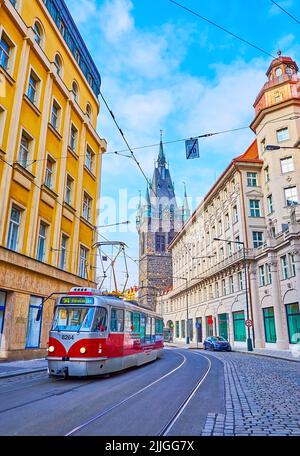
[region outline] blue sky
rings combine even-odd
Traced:
[[[265,73],[272,59],[165,0],[71,0],[65,0],[102,76],[102,90],[132,148],[159,142],[160,129],[164,130],[164,140],[169,141],[249,125],[253,117],[253,103],[266,78]],[[273,55],[281,48],[283,55],[288,55],[300,61],[300,45],[297,38],[300,34],[300,25],[293,21],[268,0],[177,0],[186,6],[257,45]],[[164,146],[168,158],[177,196],[182,197],[184,180],[193,206],[205,194],[233,157],[243,153],[254,137],[250,129],[239,132],[223,134],[200,142],[200,159],[186,161],[183,142]],[[108,205],[114,203],[117,208],[117,221],[131,220],[129,227],[124,226],[116,232],[108,228],[102,231],[105,236],[111,239],[126,241],[129,255],[138,258],[138,245],[134,222],[135,209],[140,189],[144,196],[146,184],[134,162],[128,158],[107,154],[103,160],[100,225],[115,222],[108,214]],[[108,141],[108,152],[124,148],[124,143],[102,103],[98,124],[98,133]],[[136,155],[148,176],[152,178],[153,164],[159,150],[155,147],[136,151]],[[278,0],[278,3],[300,20],[300,0]],[[129,260],[130,274],[130,284],[137,284],[138,278],[136,265]],[[124,277],[124,266],[119,264],[119,279],[122,284]]]

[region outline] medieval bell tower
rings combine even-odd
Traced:
[[[168,246],[176,235],[181,229],[183,225],[190,215],[186,194],[181,205],[177,204],[174,188],[164,151],[162,137],[161,138],[158,157],[155,165],[152,182],[151,186],[147,188],[144,202],[140,202],[137,217],[137,228],[139,235],[139,302],[141,306],[154,310],[156,305],[156,296],[172,286],[172,260],[171,253],[167,251]]]

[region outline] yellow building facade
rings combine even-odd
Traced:
[[[45,302],[41,319],[37,320],[36,316],[44,298],[54,292],[63,292],[74,286],[95,286],[96,252],[92,247],[97,240],[97,215],[100,186],[102,155],[106,149],[106,141],[100,138],[96,131],[99,107],[100,76],[63,0],[0,0],[0,342],[0,357],[12,359],[44,356],[53,312],[53,299]]]

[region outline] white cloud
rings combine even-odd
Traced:
[[[132,15],[130,14],[133,7],[133,3],[129,0],[106,0],[105,5],[100,9],[99,19],[101,28],[108,42],[115,43],[125,38],[126,40],[126,35],[133,29],[134,25],[134,21]]]
[[[82,24],[90,21],[91,18],[96,14],[97,10],[96,0],[68,0],[68,6],[73,18],[74,18],[77,24]]]

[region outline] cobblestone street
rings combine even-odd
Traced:
[[[300,435],[300,416],[299,412],[300,394],[299,388],[300,384],[300,364],[293,362],[234,353],[209,353],[208,356],[214,356],[224,363],[226,401],[225,414],[209,413],[202,434],[204,436],[254,435],[258,436],[275,435],[285,436]]]

